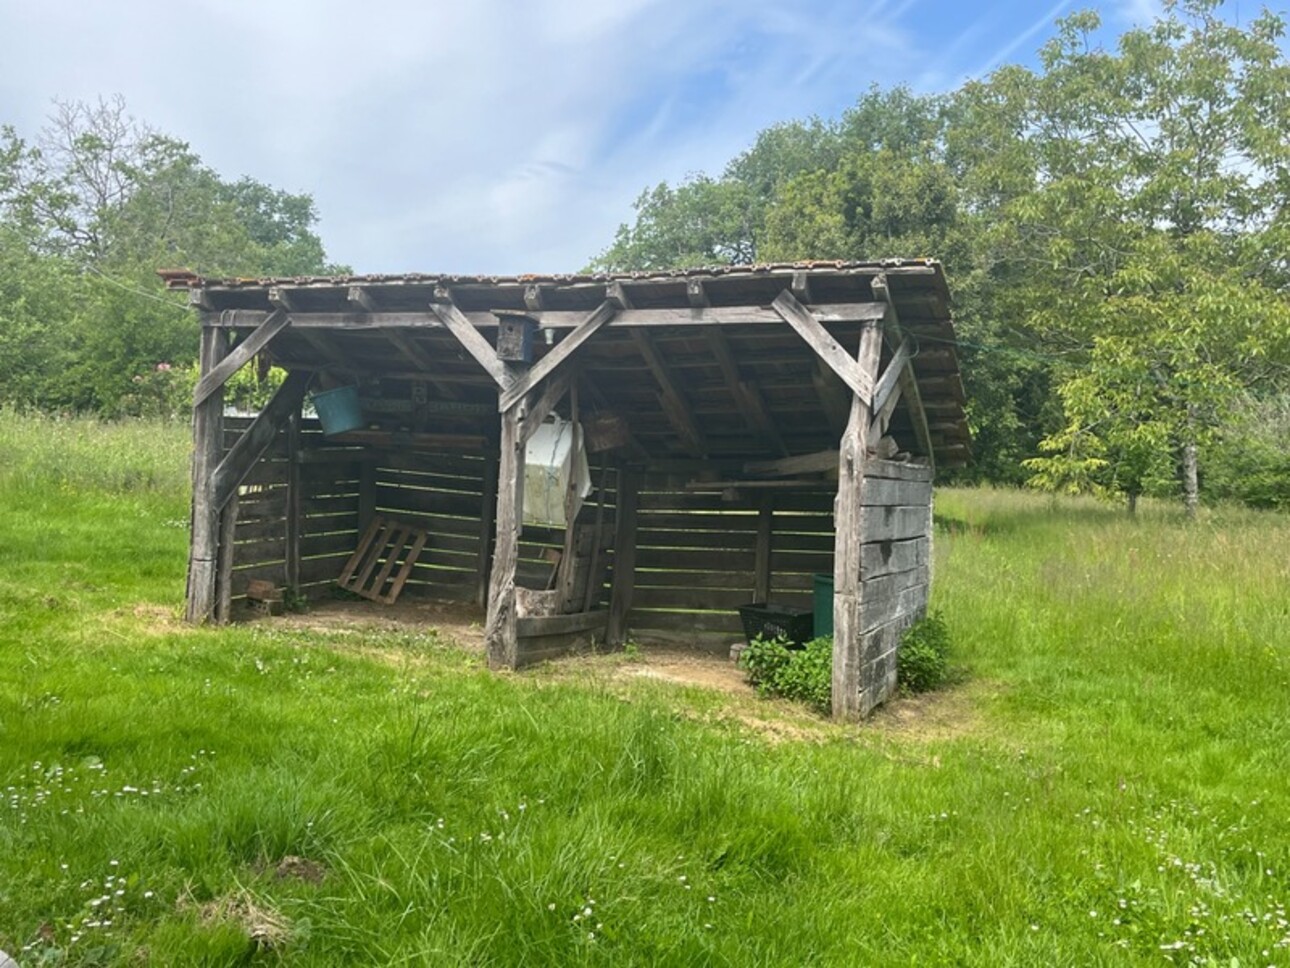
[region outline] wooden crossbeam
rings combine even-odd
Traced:
[[[799,474],[837,471],[839,456],[838,449],[827,449],[815,453],[781,458],[777,460],[749,462],[744,464],[744,473],[771,477],[789,477]]]
[[[503,389],[499,399],[499,410],[504,412],[512,407],[532,389],[536,387],[559,367],[584,343],[605,325],[612,321],[620,308],[609,300],[605,300],[592,312],[585,317],[582,323],[551,349],[525,373]]]
[[[446,301],[431,303],[431,310],[443,325],[452,333],[467,352],[476,359],[498,386],[505,390],[509,389],[516,379],[515,373],[498,356],[494,347],[482,335],[472,322],[465,316],[451,300],[451,296],[445,289],[440,296]]]
[[[692,307],[623,309],[615,319],[615,326],[683,328],[723,325],[758,326],[781,326],[784,318],[768,306],[730,306]],[[291,312],[293,331],[311,329],[353,330],[439,328],[444,324],[433,311],[394,311],[364,312],[354,309],[347,312]],[[855,303],[811,304],[811,312],[820,322],[828,324],[854,324],[883,318],[885,307],[876,301]],[[574,330],[586,320],[586,312],[565,310],[528,310],[523,313],[545,329]],[[211,324],[227,329],[250,329],[260,324],[267,315],[261,310],[223,310]],[[487,331],[498,327],[498,316],[491,312],[462,311],[461,315],[480,330]]]
[[[867,404],[872,400],[873,388],[873,378],[837,341],[824,327],[819,320],[788,291],[784,289],[772,304],[777,313],[796,330],[827,366],[831,369]]]
[[[291,371],[267,404],[219,463],[213,473],[213,504],[216,510],[223,509],[272,442],[277,433],[300,406],[313,375],[303,371]]]
[[[285,328],[291,323],[291,318],[284,309],[278,308],[271,314],[216,365],[200,379],[194,391],[193,406],[198,407],[220,388],[244,365],[263,349]]]

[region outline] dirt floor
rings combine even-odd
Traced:
[[[839,727],[795,704],[760,699],[740,669],[725,656],[679,646],[642,643],[625,653],[571,657],[546,664],[532,674],[560,680],[587,678],[623,685],[654,682],[713,691],[721,696],[714,718],[735,721],[773,740],[817,740],[839,735]],[[270,619],[296,629],[324,631],[433,629],[471,651],[484,652],[484,611],[475,605],[406,596],[393,606],[364,601],[330,601],[317,603],[307,612]],[[920,696],[900,696],[884,705],[866,722],[866,731],[917,741],[947,739],[976,729],[977,708],[984,686],[979,683]]]

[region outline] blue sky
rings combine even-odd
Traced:
[[[609,243],[643,187],[699,171],[717,172],[769,123],[812,115],[835,117],[872,83],[941,92],[1008,62],[1031,62],[1059,16],[1091,6],[1101,11],[1110,36],[1153,17],[1159,0],[808,0],[452,0],[313,0],[134,0],[89,4],[72,0],[0,0],[0,121],[35,136],[56,97],[79,100],[120,93],[135,116],[189,143],[227,178],[246,174],[281,188],[313,193],[321,214],[320,229],[331,257],[362,272],[433,271],[494,273],[573,271]]]

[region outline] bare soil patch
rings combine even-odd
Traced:
[[[471,651],[484,652],[484,611],[472,604],[406,596],[391,606],[365,600],[351,601],[326,601],[312,604],[306,612],[289,614],[265,620],[276,623],[285,628],[318,632],[396,630],[433,630]]]

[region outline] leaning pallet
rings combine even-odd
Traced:
[[[338,581],[340,587],[366,598],[385,604],[393,604],[399,596],[421,552],[427,543],[428,535],[424,529],[377,514],[361,537],[354,553],[348,560]]]

